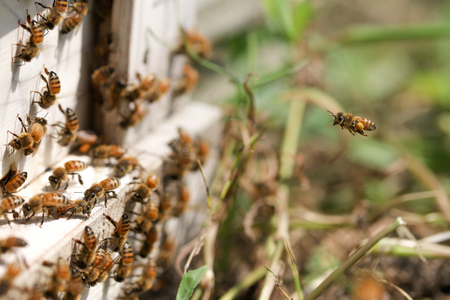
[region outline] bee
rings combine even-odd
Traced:
[[[151,191],[156,189],[159,183],[159,177],[154,173],[150,173],[147,177],[145,182],[141,183],[137,186],[135,190],[131,191],[133,194],[130,199],[132,201],[139,202],[143,202],[144,199],[150,196]]]
[[[12,263],[7,266],[5,274],[0,278],[0,296],[2,296],[6,295],[12,285],[12,283],[17,276],[21,273],[21,266],[16,263]]]
[[[163,221],[167,219],[172,213],[174,206],[174,197],[171,193],[165,192],[160,195],[159,211],[158,220],[159,221]]]
[[[104,159],[113,158],[120,159],[125,153],[125,151],[123,147],[119,145],[100,145],[96,147],[91,151],[90,155],[92,159]]]
[[[44,21],[39,22],[39,24],[42,28],[50,30],[53,30],[55,26],[56,26],[61,22],[63,18],[63,14],[66,12],[67,6],[67,1],[65,0],[54,0],[53,2],[53,6],[51,7],[46,6],[41,3],[37,2],[34,3],[44,8],[49,9],[49,12],[45,17],[38,13],[38,14],[42,19]]]
[[[71,270],[71,276],[67,285],[66,294],[65,294],[63,299],[68,300],[77,300],[81,298],[81,293],[83,289],[82,278],[81,273],[76,267],[72,267]]]
[[[159,100],[163,94],[167,93],[170,87],[170,81],[168,78],[164,78],[156,81],[155,86],[154,88],[144,93],[143,93],[142,97],[151,103],[155,102]]]
[[[125,129],[136,126],[139,124],[147,113],[147,111],[143,102],[136,102],[138,101],[134,102],[134,109],[129,112],[128,114],[124,115],[122,115],[122,119],[123,118],[119,124],[121,128]]]
[[[37,103],[42,109],[47,109],[57,102],[56,95],[61,91],[61,86],[60,79],[54,71],[50,71],[44,66],[44,70],[48,77],[48,81],[41,73],[40,75],[41,79],[45,82],[46,88],[43,92],[43,94],[37,91],[31,91],[40,95],[39,101],[34,101],[31,103]]]
[[[115,276],[114,277],[115,281],[120,282],[124,281],[125,278],[128,277],[132,270],[132,265],[134,258],[133,248],[131,246],[128,242],[125,242],[121,252],[121,260],[119,261],[118,266],[115,272]]]
[[[122,177],[129,173],[135,169],[138,168],[143,169],[143,168],[135,157],[130,156],[128,157],[124,157],[120,158],[115,166],[114,164],[115,175],[118,177]]]
[[[92,82],[97,86],[103,86],[109,83],[113,76],[115,72],[115,68],[111,66],[107,65],[100,67],[94,71],[91,77]]]
[[[67,146],[73,142],[77,139],[77,133],[79,126],[77,114],[71,108],[67,108],[65,113],[60,104],[58,105],[61,112],[65,115],[66,119],[66,123],[64,124],[60,122],[52,125],[62,128],[58,133],[59,138],[58,143],[62,146]]]
[[[114,244],[115,246],[113,250],[114,251],[120,251],[124,245],[127,240],[127,236],[130,228],[130,219],[128,215],[124,213],[121,218],[119,222],[114,221],[111,217],[105,214],[104,215],[111,223],[115,228],[115,229],[112,235],[114,240],[115,240]]]
[[[193,30],[189,31],[183,30],[184,40],[180,41],[179,45],[175,51],[175,53],[182,53],[189,54],[188,51],[189,50],[193,52],[202,58],[206,59],[210,57],[211,53],[211,42],[203,35]]]
[[[82,272],[84,273],[83,278],[82,276],[83,281],[87,282],[88,284],[96,281],[99,276],[101,271],[104,267],[107,262],[107,261],[111,259],[111,255],[103,248],[102,247],[98,247],[96,252],[94,261],[92,266],[88,272]]]
[[[100,144],[100,139],[94,132],[85,130],[81,130],[77,132],[76,143],[77,145],[75,149],[79,152],[83,154],[85,154],[89,152],[92,147],[97,145]]]
[[[177,196],[177,201],[174,208],[173,209],[173,215],[177,217],[181,215],[187,209],[187,205],[190,199],[190,195],[189,190],[187,186],[178,181],[178,183],[176,189],[177,189],[175,192]]]
[[[82,161],[76,160],[65,162],[64,167],[59,167],[53,170],[53,174],[49,178],[49,182],[53,189],[59,189],[62,182],[65,182],[65,189],[67,189],[69,180],[68,181],[67,175],[77,175],[79,183],[83,186],[83,182],[81,176],[78,172],[87,169],[87,164]]]
[[[158,205],[155,201],[151,200],[145,204],[145,207],[143,207],[143,211],[138,217],[136,221],[136,223],[132,228],[133,231],[138,233],[147,232],[148,232],[153,225],[153,223],[157,221],[159,214],[159,207]]]
[[[10,169],[6,175],[0,180],[0,186],[2,189],[4,193],[9,194],[15,193],[25,182],[27,178],[27,172],[19,172],[11,165]],[[14,201],[14,206],[17,202],[15,201],[21,201],[17,199],[11,199],[11,197],[9,201]],[[6,206],[11,204],[11,202],[7,203],[5,203]]]
[[[30,33],[30,37],[26,45],[18,44],[15,45],[23,47],[18,55],[12,58],[17,58],[22,60],[26,62],[29,62],[40,53],[40,46],[42,45],[44,36],[43,29],[35,20],[31,20],[31,16],[29,15],[27,9],[27,21],[28,25],[19,21],[18,22],[19,25]]]
[[[61,34],[68,34],[82,22],[85,15],[87,14],[88,10],[88,5],[87,0],[76,0],[69,8],[68,13],[69,11],[69,17],[63,20],[61,31]]]
[[[178,128],[179,137],[169,143],[169,147],[171,148],[173,153],[163,163],[163,172],[165,175],[165,177],[171,177],[175,179],[179,179],[188,171],[195,168],[195,155],[194,144],[191,136],[187,132],[180,128]]]
[[[8,224],[10,224],[10,220],[8,218],[6,214],[12,212],[13,214],[13,218],[16,219],[19,217],[19,213],[15,211],[15,209],[21,206],[25,201],[25,199],[21,197],[17,196],[9,196],[11,197],[3,198],[0,202],[0,216],[4,216],[5,218],[8,222]]]
[[[172,263],[176,247],[176,243],[174,238],[172,237],[166,236],[164,240],[161,244],[158,254],[157,261],[159,266],[167,267],[168,266]]]
[[[58,208],[69,205],[69,199],[65,196],[57,193],[51,192],[49,193],[41,193],[34,196],[30,198],[28,202],[22,205],[22,210],[27,223],[36,213],[43,212],[40,227],[43,223],[45,218],[45,212],[46,212],[55,216]]]
[[[74,240],[76,243],[81,245],[81,248],[75,256],[76,258],[74,262],[76,266],[82,270],[86,270],[93,265],[96,258],[96,249],[98,241],[93,230],[87,225],[84,229],[82,237],[83,241],[78,240]]]
[[[59,293],[65,291],[67,288],[71,278],[71,270],[68,264],[60,257],[55,264],[55,268],[53,273],[50,277],[49,282],[45,289],[44,294],[47,298],[56,299]]]
[[[154,260],[153,259],[149,259],[147,263],[144,266],[142,273],[135,283],[133,283],[129,289],[125,290],[124,294],[127,296],[131,296],[133,294],[141,294],[150,289],[151,289],[155,281],[157,274],[157,266]]]
[[[28,245],[26,241],[20,238],[14,237],[9,237],[4,239],[0,239],[0,253],[4,253],[7,252],[13,248],[20,247],[24,247]]]
[[[120,255],[113,259],[112,260],[111,255],[108,255],[103,267],[100,270],[100,271],[99,275],[95,281],[88,283],[92,286],[94,286],[98,283],[101,283],[105,281],[108,277],[109,274],[113,268],[120,259]]]
[[[27,117],[28,123],[31,124],[29,129],[30,135],[35,143],[40,143],[43,137],[45,136],[47,129],[46,125],[47,125],[48,121],[44,118],[35,117],[31,123],[31,119],[28,115]]]
[[[21,149],[24,149],[25,155],[28,155],[34,152],[33,148],[35,141],[36,138],[37,140],[37,134],[40,130],[36,130],[34,133],[34,139],[30,133],[30,128],[31,118],[27,117],[28,126],[26,126],[21,118],[20,118],[18,114],[17,117],[20,122],[22,126],[23,132],[18,135],[8,130],[8,133],[12,134],[14,137],[8,145],[12,147],[13,149],[17,151]]]
[[[94,184],[88,189],[85,192],[84,200],[91,202],[91,201],[95,204],[99,198],[105,197],[105,207],[107,204],[108,196],[109,198],[112,194],[112,197],[117,198],[117,197],[116,193],[111,190],[118,188],[120,185],[120,181],[118,178],[114,177],[110,177],[108,178],[103,180],[99,183]]]
[[[354,114],[338,112],[336,115],[330,111],[328,111],[334,118],[333,126],[340,124],[341,129],[347,129],[354,136],[356,132],[363,136],[368,136],[365,135],[363,130],[372,131],[376,129],[376,125],[372,121],[365,118],[354,115]]]
[[[144,242],[141,247],[139,251],[139,255],[144,258],[148,256],[152,251],[155,243],[158,239],[158,230],[153,226],[146,232],[144,232],[145,238]]]
[[[88,219],[92,211],[93,206],[90,202],[83,200],[85,199],[79,199],[81,200],[77,200],[73,201],[69,200],[68,204],[65,206],[59,208],[56,213],[59,216],[63,215],[70,212],[70,216],[67,218],[70,219],[76,213],[80,214],[84,214],[88,217],[85,218]]]
[[[175,96],[178,96],[188,92],[190,92],[194,89],[197,84],[198,80],[198,71],[192,67],[188,64],[183,65],[183,74],[180,80],[179,81],[177,86],[174,91]]]
[[[196,140],[194,144],[195,154],[196,159],[200,162],[200,165],[204,165],[210,153],[210,148],[208,142],[201,138]],[[191,170],[191,171],[195,171],[199,168],[199,164],[197,163],[193,163]]]
[[[97,58],[100,59],[107,59],[110,52],[111,52],[113,44],[113,38],[112,34],[108,34],[99,40],[94,49],[94,53]]]

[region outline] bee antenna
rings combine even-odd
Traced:
[[[328,110],[327,111],[333,116],[334,116],[336,115],[332,112]]]

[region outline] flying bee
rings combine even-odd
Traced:
[[[25,182],[27,178],[27,172],[18,172],[11,164],[10,169],[6,175],[0,180],[0,186],[2,189],[4,193],[9,194],[15,193]],[[9,203],[4,202],[5,208],[9,205],[14,205],[20,200],[15,198],[13,199],[9,198],[9,201],[14,201],[13,203],[9,202]]]
[[[114,221],[111,217],[105,214],[104,215],[111,223],[115,228],[115,229],[112,235],[113,240],[115,240],[114,244],[115,246],[113,250],[114,251],[120,251],[124,245],[127,240],[127,236],[130,228],[130,219],[128,215],[124,213],[121,218],[119,222]]]
[[[97,86],[103,86],[109,84],[109,83],[113,76],[115,72],[115,68],[111,66],[107,65],[100,67],[94,71],[91,77],[92,82]]]
[[[4,274],[0,279],[0,296],[4,296],[9,290],[12,285],[12,283],[17,276],[21,273],[21,268],[19,264],[13,262],[7,266],[6,271]]]
[[[0,239],[0,253],[4,253],[12,249],[13,248],[19,247],[23,247],[27,246],[27,242],[24,240],[23,239],[11,236],[11,237],[6,238],[4,239]]]
[[[37,2],[34,3],[38,5],[49,10],[45,17],[42,15],[38,13],[38,14],[42,19],[44,21],[39,22],[40,26],[45,29],[52,30],[63,20],[63,15],[66,11],[67,7],[67,1],[65,0],[54,0],[53,2],[53,6],[51,7],[46,6],[41,3]]]
[[[15,44],[22,47],[21,51],[18,55],[13,57],[13,59],[16,58],[20,59],[26,62],[29,62],[40,53],[40,46],[42,45],[44,36],[42,27],[34,20],[31,20],[31,16],[29,15],[27,9],[27,21],[28,25],[19,21],[18,22],[19,25],[30,33],[30,37],[26,45]]]
[[[25,222],[28,222],[36,213],[43,212],[40,227],[43,223],[45,218],[45,212],[52,215],[56,216],[57,210],[58,208],[66,206],[69,204],[69,199],[65,196],[57,193],[51,192],[49,193],[41,193],[34,196],[30,198],[28,202],[22,205],[22,210],[25,218]]]
[[[155,102],[159,100],[163,94],[167,93],[170,87],[170,81],[168,78],[164,78],[156,81],[155,86],[154,88],[144,93],[143,93],[142,97],[146,100],[151,103]]]
[[[82,278],[81,273],[76,267],[72,267],[71,270],[71,276],[67,285],[66,294],[64,295],[64,299],[69,300],[76,300],[81,298],[81,293],[83,289]]]
[[[138,233],[147,232],[148,232],[153,225],[153,223],[157,221],[158,220],[159,212],[159,207],[155,200],[151,200],[147,202],[143,208],[143,212],[140,214],[135,222],[135,224],[132,228],[133,231]]]
[[[137,295],[141,294],[150,289],[151,289],[155,281],[157,274],[157,267],[156,263],[153,259],[149,259],[147,263],[143,267],[142,273],[139,277],[129,288],[124,290],[125,296]]]
[[[354,114],[338,112],[336,115],[330,111],[328,111],[334,118],[333,126],[340,125],[342,129],[347,129],[354,136],[356,132],[363,136],[368,136],[365,135],[363,130],[372,131],[376,129],[376,125],[372,121],[365,118],[354,115]]]
[[[80,174],[76,172],[85,170],[87,168],[87,164],[82,161],[76,160],[65,162],[64,167],[59,167],[53,170],[53,174],[49,178],[49,182],[53,189],[59,189],[62,183],[65,182],[65,189],[67,189],[69,180],[68,181],[67,175],[77,175],[79,183],[83,186],[83,182]]]
[[[15,209],[21,206],[25,201],[25,199],[21,197],[17,196],[9,196],[11,197],[3,198],[0,202],[0,216],[4,216],[6,220],[7,220],[9,224],[10,222],[6,214],[9,213],[13,213],[13,218],[16,219],[19,217],[19,213],[15,211]]]
[[[141,166],[136,158],[131,156],[127,156],[129,157],[123,157],[119,159],[117,163],[114,167],[115,175],[120,178],[124,176],[132,171],[137,168],[143,169],[143,167]]]
[[[79,127],[78,118],[77,114],[71,108],[67,108],[65,112],[62,108],[60,104],[59,107],[60,111],[64,114],[66,118],[66,124],[59,122],[51,126],[56,126],[61,128],[57,134],[59,138],[58,143],[62,146],[67,146],[76,140],[78,135],[77,132]]]
[[[66,290],[68,285],[71,278],[71,270],[68,264],[61,257],[55,262],[54,270],[45,289],[44,293],[45,297],[52,299],[58,299],[58,294]]]
[[[87,225],[84,230],[82,235],[83,241],[78,240],[74,240],[77,244],[81,245],[81,247],[75,256],[75,260],[74,262],[76,266],[82,270],[86,270],[93,265],[96,257],[96,250],[95,252],[97,246],[98,240],[93,230]]]
[[[134,258],[133,247],[132,249],[131,245],[127,242],[126,241],[121,251],[121,259],[118,264],[118,266],[115,272],[114,280],[118,282],[120,282],[124,281],[126,277],[128,277],[132,270],[132,265]]]
[[[88,153],[93,146],[96,146],[100,144],[100,139],[94,132],[85,130],[81,130],[77,132],[76,143],[76,151],[80,152],[80,153],[84,154]]]
[[[171,264],[173,260],[176,248],[176,242],[174,238],[166,235],[161,243],[157,258],[157,262],[159,266],[161,266],[165,268]]]
[[[113,158],[120,159],[125,153],[125,151],[123,147],[119,145],[100,145],[96,147],[90,152],[91,159],[104,159]]]
[[[183,65],[183,74],[174,90],[174,95],[177,96],[190,92],[194,89],[197,84],[198,80],[198,71],[188,64]]]
[[[143,202],[144,199],[150,196],[151,191],[155,190],[157,187],[159,183],[159,177],[154,173],[152,173],[147,176],[146,181],[139,184],[136,188],[136,189],[130,192],[131,193],[133,194],[130,198],[131,201],[139,202]]]
[[[210,149],[209,144],[205,139],[199,138],[194,143],[195,155],[198,160],[200,163],[200,165],[204,165],[210,153]],[[199,168],[199,164],[195,162],[192,166],[191,171],[195,171]]]
[[[158,240],[158,231],[155,226],[153,226],[146,232],[144,232],[145,238],[144,242],[141,247],[139,251],[139,255],[144,258],[148,256],[152,251],[154,247],[155,242]]]
[[[175,53],[180,53],[189,54],[189,51],[193,52],[197,55],[201,57],[206,59],[210,57],[211,53],[211,42],[203,35],[198,32],[194,31],[195,30],[187,31],[183,30],[184,39],[180,42],[178,47],[175,51]]]
[[[172,214],[177,217],[184,213],[187,208],[190,199],[190,195],[188,187],[180,182],[181,181],[177,181],[177,183],[175,187],[173,187],[177,190],[173,192],[176,196],[177,200],[175,206],[174,206]]]
[[[122,119],[119,125],[121,128],[125,129],[136,126],[140,123],[147,113],[147,111],[143,102],[141,101],[135,101],[134,103],[134,107],[128,114],[122,115]]]
[[[104,197],[105,199],[105,207],[107,204],[108,197],[112,197],[117,198],[116,192],[112,191],[120,186],[120,180],[115,177],[110,177],[103,180],[99,183],[94,184],[88,189],[85,192],[84,200],[91,202],[96,203],[98,199]]]
[[[87,0],[77,0],[69,7],[68,12],[69,17],[63,20],[61,31],[61,34],[67,34],[69,33],[75,28],[81,24],[85,15],[87,14],[88,10],[88,5]]]
[[[42,94],[37,91],[31,91],[40,95],[39,101],[34,101],[31,103],[37,103],[42,109],[47,109],[57,102],[56,95],[61,91],[61,85],[60,80],[58,76],[54,71],[50,71],[44,66],[44,70],[48,77],[48,81],[44,75],[40,74],[41,79],[45,82],[46,86]]]

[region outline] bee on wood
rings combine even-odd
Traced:
[[[6,267],[6,271],[2,277],[0,279],[0,296],[2,296],[6,295],[12,285],[12,283],[17,276],[22,272],[21,268],[19,264],[13,262]]]
[[[84,199],[88,202],[94,202],[94,206],[98,200],[103,197],[105,198],[105,206],[107,205],[107,201],[110,196],[117,198],[116,192],[112,191],[120,186],[120,180],[115,177],[110,177],[103,180],[99,183],[93,184],[90,188],[85,191],[84,195]]]
[[[97,237],[95,235],[94,231],[87,225],[84,230],[82,235],[83,241],[77,240],[73,240],[82,247],[79,250],[76,254],[74,263],[78,268],[82,270],[86,270],[93,266],[94,262],[96,258],[96,249],[98,241]]]
[[[28,25],[19,21],[18,22],[19,25],[30,33],[30,37],[26,45],[15,44],[22,47],[21,51],[18,55],[13,57],[13,59],[16,58],[20,59],[26,62],[29,62],[40,53],[40,46],[42,45],[44,37],[43,28],[35,20],[31,20],[31,16],[29,15],[27,9],[27,21]]]
[[[174,90],[174,95],[177,96],[193,91],[198,82],[198,71],[188,64],[185,64],[183,67],[182,77],[180,79],[175,89]]]
[[[67,177],[69,175],[77,175],[79,183],[83,186],[83,182],[80,174],[76,172],[85,170],[87,168],[87,164],[82,161],[76,160],[65,162],[64,167],[59,167],[53,170],[53,174],[49,178],[49,182],[53,189],[60,189],[61,184],[64,182],[65,184],[65,189],[67,189],[69,181]]]
[[[121,259],[118,264],[118,266],[115,272],[114,280],[118,282],[121,282],[125,280],[125,278],[129,276],[132,270],[132,265],[134,258],[133,247],[132,249],[131,245],[127,242],[126,241],[121,251]]]
[[[59,122],[51,126],[56,126],[61,128],[57,134],[59,138],[58,143],[62,146],[67,146],[76,140],[78,135],[77,134],[79,128],[78,117],[74,110],[67,108],[65,112],[60,105],[58,105],[61,112],[65,115],[66,119],[66,124]]]
[[[67,206],[69,203],[69,199],[65,196],[57,193],[51,192],[49,193],[41,193],[34,196],[30,198],[28,202],[22,205],[22,210],[25,218],[25,222],[27,222],[37,213],[42,212],[42,218],[40,226],[42,225],[45,219],[45,215],[46,211],[49,215],[57,216],[57,209],[61,207]]]
[[[112,78],[115,73],[115,68],[112,66],[106,65],[101,67],[100,67],[93,72],[91,76],[91,81],[92,79],[93,84],[100,87],[109,84]]]
[[[131,156],[127,156],[129,157],[123,157],[119,159],[117,163],[114,167],[115,175],[120,178],[124,176],[134,170],[138,168],[143,169],[143,167],[141,166],[136,158]]]
[[[107,252],[104,248],[100,247],[98,247],[95,254],[95,258],[92,265],[89,269],[88,271],[81,272],[83,273],[82,280],[88,284],[92,282],[95,282],[99,276],[101,271],[104,267],[107,262],[107,261],[111,259],[111,254]]]
[[[50,30],[53,30],[63,19],[63,14],[66,12],[67,8],[67,1],[65,0],[54,0],[53,3],[52,7],[50,7],[46,6],[41,3],[37,2],[35,2],[35,4],[40,6],[49,10],[45,17],[41,14],[36,14],[41,17],[43,21],[39,22],[39,24],[42,28]]]
[[[56,95],[61,91],[61,86],[60,79],[54,71],[49,71],[45,66],[44,70],[48,77],[48,81],[44,75],[40,74],[41,79],[45,82],[46,88],[43,92],[43,94],[37,91],[31,91],[40,95],[39,101],[33,101],[33,103],[37,103],[42,109],[47,109],[57,102]]]
[[[86,219],[89,218],[93,208],[93,204],[90,202],[86,201],[83,199],[73,201],[69,200],[68,204],[65,206],[59,208],[56,213],[59,216],[63,215],[67,213],[71,213],[68,219],[71,219],[74,214],[82,214],[86,215]]]
[[[10,169],[6,175],[0,180],[0,186],[2,189],[4,193],[9,194],[15,193],[25,182],[27,178],[27,172],[19,172],[11,165]],[[13,198],[15,199],[9,198],[9,201],[14,201],[13,203],[9,202],[10,203],[4,203],[6,206],[11,205],[11,206],[16,204],[19,199]]]
[[[10,225],[10,221],[7,216],[7,213],[13,213],[13,218],[16,219],[19,217],[19,213],[15,211],[15,209],[21,206],[25,201],[25,199],[21,197],[17,196],[12,196],[4,198],[0,201],[0,216],[4,216],[5,218],[8,222]]]
[[[112,239],[114,240],[114,246],[113,251],[120,251],[124,245],[127,240],[127,236],[130,229],[130,219],[128,215],[124,213],[121,218],[119,222],[114,221],[111,217],[105,214],[104,215],[109,222],[113,225],[115,229],[112,235]]]
[[[11,236],[11,237],[0,239],[0,253],[4,253],[9,251],[13,249],[14,248],[20,247],[24,247],[28,245],[26,241],[20,238],[15,237]]]
[[[61,27],[61,34],[67,34],[71,32],[71,31],[81,24],[85,15],[87,14],[88,10],[88,5],[87,0],[77,0],[69,7],[68,12],[68,18],[64,19],[64,20]]]
[[[336,115],[330,111],[328,111],[334,118],[333,126],[340,125],[342,129],[346,129],[353,135],[357,133],[363,136],[367,136],[363,130],[372,131],[376,129],[376,125],[372,121],[365,118],[354,115],[354,114],[338,112]]]
[[[95,281],[89,282],[90,286],[94,286],[98,283],[101,283],[105,281],[109,276],[109,274],[113,268],[120,259],[120,255],[113,259],[109,253],[108,252],[109,255],[107,255],[105,261],[103,265],[99,270],[99,274]]]
[[[35,152],[38,148],[42,139],[46,133],[46,129],[47,121],[43,118],[35,117],[32,122],[31,119],[27,114],[27,121],[28,125],[26,126],[21,118],[17,114],[17,118],[18,118],[22,126],[23,132],[18,135],[9,131],[7,131],[15,137],[8,145],[12,147],[15,151],[22,149],[24,150],[24,155],[29,155]]]

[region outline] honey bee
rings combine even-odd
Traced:
[[[130,296],[134,294],[137,295],[141,294],[150,289],[151,289],[155,281],[157,274],[157,266],[154,260],[153,259],[149,259],[147,263],[144,266],[142,273],[138,279],[131,286],[131,287],[125,290],[124,293],[126,296]]]
[[[121,259],[118,264],[118,266],[115,272],[115,276],[114,277],[115,281],[120,282],[124,281],[126,277],[128,277],[132,270],[132,265],[134,258],[133,248],[131,246],[128,242],[125,242],[121,252]]]
[[[59,167],[53,170],[53,174],[49,178],[49,182],[53,189],[59,189],[63,181],[66,184],[64,189],[67,189],[69,180],[68,181],[67,175],[77,175],[79,183],[83,186],[83,182],[81,176],[78,172],[87,169],[87,164],[82,161],[76,160],[65,162],[64,167]]]
[[[178,189],[175,191],[177,198],[178,201],[176,203],[172,214],[177,217],[184,213],[187,208],[187,205],[190,199],[190,195],[189,190],[187,186],[178,181],[176,187],[174,188]]]
[[[105,261],[104,265],[100,270],[100,271],[99,275],[95,281],[88,283],[92,286],[94,286],[98,283],[101,283],[105,281],[108,278],[109,274],[113,268],[120,259],[120,256],[115,257],[117,258],[112,259],[110,254]]]
[[[8,172],[0,181],[0,187],[2,188],[3,192],[7,194],[11,194],[17,192],[18,189],[23,185],[27,178],[27,172],[19,172],[11,166],[9,171]],[[21,201],[17,199],[11,199],[8,201],[14,201],[13,205],[14,205],[18,202],[15,201]],[[11,202],[7,203],[5,203],[5,205],[12,204]]]
[[[80,25],[88,11],[88,5],[87,0],[77,0],[69,7],[68,11],[69,17],[63,20],[61,31],[61,34],[66,34],[70,33],[73,29]]]
[[[60,104],[59,107],[60,111],[65,115],[66,119],[66,123],[64,124],[60,122],[51,126],[56,126],[62,128],[57,134],[59,137],[58,143],[62,146],[67,146],[73,142],[77,139],[77,133],[79,126],[77,114],[71,108],[67,108],[65,113]]]
[[[159,183],[159,177],[154,173],[150,173],[147,177],[145,182],[139,184],[136,188],[136,189],[130,192],[131,193],[133,194],[130,199],[132,201],[139,202],[143,202],[144,199],[150,196],[151,191],[156,189]]]
[[[48,77],[48,81],[41,73],[40,75],[41,79],[45,82],[46,88],[43,92],[43,94],[37,91],[31,91],[40,95],[39,101],[34,101],[31,103],[37,103],[42,109],[47,109],[57,102],[56,95],[61,91],[61,86],[60,79],[54,71],[50,71],[44,66],[44,70]]]
[[[208,142],[203,139],[199,138],[194,142],[195,155],[197,159],[200,163],[202,166],[205,163],[210,153],[210,148]],[[191,171],[195,171],[199,168],[199,164],[197,163],[193,163],[191,170]]]
[[[103,180],[99,183],[94,184],[88,189],[85,192],[84,200],[88,202],[93,202],[95,206],[98,199],[104,197],[105,199],[105,206],[107,205],[107,201],[110,196],[117,198],[116,192],[112,191],[120,186],[120,180],[115,177],[110,177]]]
[[[155,102],[159,100],[163,94],[167,93],[170,87],[170,81],[168,78],[164,78],[156,81],[155,86],[154,88],[144,93],[142,97],[151,103]]]
[[[27,21],[28,25],[19,21],[18,22],[19,25],[30,33],[30,37],[26,45],[15,44],[22,47],[20,54],[12,58],[17,58],[22,60],[26,62],[29,62],[40,53],[40,46],[42,45],[44,36],[42,27],[34,20],[31,20],[31,16],[29,15],[27,9]]]
[[[85,154],[89,152],[92,147],[100,144],[100,139],[94,132],[85,130],[81,130],[77,132],[76,142],[77,146],[76,147],[77,151],[83,154]]]
[[[81,298],[81,294],[83,287],[82,281],[82,277],[80,272],[76,267],[72,267],[71,270],[71,276],[69,281],[67,285],[66,294],[65,294],[63,299],[68,300],[77,300]]]
[[[19,213],[15,211],[15,209],[21,206],[25,201],[25,199],[21,197],[17,196],[9,196],[11,197],[3,198],[0,202],[0,216],[4,216],[5,218],[8,222],[8,224],[10,224],[10,220],[8,218],[6,214],[9,213],[13,213],[13,218],[16,219],[19,217]]]
[[[180,128],[178,128],[179,137],[169,143],[169,147],[171,148],[173,153],[163,163],[163,172],[165,177],[169,177],[175,179],[179,179],[188,171],[195,168],[195,156],[194,145],[193,141],[191,137],[187,132]]]
[[[183,65],[183,74],[181,78],[178,83],[177,87],[174,90],[174,95],[177,96],[190,92],[194,89],[197,84],[198,80],[198,71],[188,64]]]
[[[211,53],[211,42],[203,35],[193,30],[191,31],[187,31],[183,30],[184,40],[180,42],[178,47],[174,53],[185,53],[189,55],[188,50],[193,52],[202,58],[206,59],[210,57]]]
[[[6,295],[12,285],[12,283],[17,276],[21,273],[21,266],[16,263],[12,263],[7,266],[5,274],[0,278],[0,296],[2,296]]]
[[[147,113],[147,111],[143,102],[134,101],[134,107],[128,114],[124,115],[122,115],[122,119],[123,118],[119,124],[121,128],[125,129],[136,126],[139,124]]]
[[[105,214],[104,215],[111,223],[115,228],[115,229],[112,235],[114,242],[115,248],[114,246],[113,251],[120,251],[124,245],[127,240],[127,236],[130,228],[130,219],[128,215],[124,213],[121,218],[119,222],[114,221],[111,217]]]
[[[80,249],[77,254],[76,252],[74,264],[82,270],[86,270],[93,265],[96,258],[96,249],[98,241],[93,230],[87,225],[84,230],[82,235],[83,241],[77,240],[73,240],[77,243],[81,245]]]
[[[20,122],[22,126],[23,132],[18,135],[10,131],[7,132],[15,136],[8,145],[12,147],[15,151],[22,149],[24,150],[24,155],[28,155],[33,153],[35,148],[37,148],[36,143],[40,143],[40,137],[43,137],[43,134],[45,134],[46,126],[40,126],[38,121],[34,124],[36,124],[33,129],[31,123],[31,119],[28,115],[27,118],[28,126],[26,126],[21,118],[17,114],[17,117]],[[31,128],[33,130],[31,133]]]
[[[107,65],[105,65],[95,70],[91,76],[91,79],[95,86],[103,86],[109,83],[113,76],[115,72],[115,68],[111,66]]]
[[[158,254],[157,261],[159,266],[165,267],[169,266],[172,262],[174,257],[176,247],[176,243],[174,238],[166,235],[162,243],[161,244]]]
[[[114,164],[115,175],[120,178],[124,176],[132,171],[137,168],[143,169],[143,168],[135,157],[130,156],[128,157],[124,157],[120,158],[115,166]]]
[[[57,215],[60,216],[70,212],[70,216],[67,218],[70,219],[75,214],[82,214],[86,215],[86,220],[90,215],[92,211],[93,206],[90,202],[83,200],[85,199],[81,199],[73,201],[69,200],[69,203],[65,206],[61,207],[57,211]]]
[[[89,284],[96,281],[99,276],[101,271],[104,267],[107,262],[107,261],[111,259],[111,255],[103,248],[102,247],[98,247],[96,251],[95,258],[93,262],[93,264],[89,271],[83,272],[83,275],[82,280]]]
[[[132,228],[133,231],[138,233],[147,232],[148,232],[153,225],[153,223],[157,221],[158,220],[159,212],[159,207],[158,205],[155,201],[151,200],[147,202],[143,208],[143,212],[139,215],[136,221],[136,223]]]
[[[159,211],[158,220],[159,221],[163,221],[167,219],[172,213],[174,207],[174,203],[176,199],[172,194],[168,192],[165,192],[160,195]]]
[[[7,252],[13,248],[19,247],[23,247],[27,246],[27,242],[24,240],[20,238],[14,237],[9,237],[4,239],[0,239],[0,253],[4,253]]]
[[[58,294],[66,290],[71,278],[71,270],[68,264],[60,257],[55,264],[55,269],[53,273],[50,277],[50,279],[44,293],[45,297],[53,299],[58,299]]]
[[[376,125],[372,121],[365,118],[354,115],[354,114],[338,112],[336,115],[330,111],[328,111],[334,118],[333,126],[340,124],[341,129],[347,129],[354,136],[356,132],[363,136],[368,136],[365,135],[363,130],[372,131],[376,129]]]
[[[125,153],[125,151],[123,147],[119,145],[100,145],[96,147],[91,151],[90,155],[92,159],[104,159],[113,158],[120,159]]]
[[[25,222],[28,222],[36,213],[43,212],[40,226],[42,226],[45,218],[45,211],[49,214],[56,215],[58,208],[66,206],[69,204],[69,199],[65,196],[57,193],[51,192],[49,193],[41,193],[34,196],[30,198],[28,202],[22,205],[22,210],[25,218]]]
[[[40,26],[45,29],[52,30],[61,22],[63,18],[63,14],[66,12],[67,6],[67,1],[65,0],[54,0],[53,2],[53,6],[51,7],[46,6],[41,3],[37,2],[34,3],[44,8],[49,9],[49,13],[47,13],[45,17],[38,13],[38,14],[42,19],[44,21],[39,22]]]
[[[139,251],[139,255],[144,258],[148,256],[152,251],[155,243],[158,239],[158,231],[155,226],[153,226],[146,232],[144,232],[145,238],[144,242],[141,247]]]

